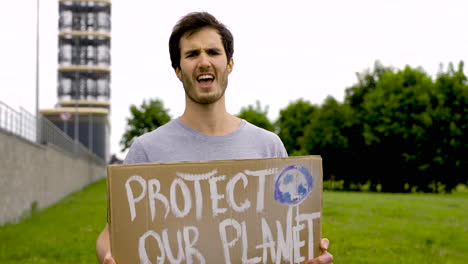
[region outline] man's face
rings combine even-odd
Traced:
[[[187,97],[192,101],[199,104],[211,104],[216,102],[223,97],[228,81],[228,76],[232,70],[233,64],[232,57],[228,64],[225,51],[222,42],[221,37],[215,29],[209,28],[203,28],[190,36],[184,35],[180,40],[180,51],[181,49],[180,68],[176,68],[176,75],[182,81]]]

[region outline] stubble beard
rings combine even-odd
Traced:
[[[198,104],[205,105],[216,103],[218,101],[223,97],[227,88],[228,82],[228,76],[225,71],[221,80],[216,79],[218,87],[216,90],[209,93],[203,93],[197,94],[197,90],[196,83],[191,77],[184,74],[182,74],[183,85],[185,92],[186,96],[193,102]]]

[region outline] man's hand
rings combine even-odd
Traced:
[[[323,238],[320,243],[320,247],[322,251],[322,254],[316,258],[306,261],[305,264],[333,264],[333,257],[327,250],[329,245],[329,241],[327,238]]]
[[[110,247],[110,242],[108,225],[106,224],[105,228],[104,229],[98,237],[96,243],[96,252],[99,263],[104,264],[116,264],[116,262],[113,258],[111,254]]]
[[[109,252],[105,255],[104,259],[103,264],[116,264],[115,260],[112,258],[114,257],[112,257],[110,252]]]

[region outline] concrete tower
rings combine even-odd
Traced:
[[[109,120],[110,102],[110,88],[111,72],[110,68],[111,58],[110,54],[111,34],[111,0],[59,0],[58,65],[58,103],[56,108],[41,111],[42,115],[46,117],[73,139],[78,140],[92,152],[106,161],[109,161],[109,152],[110,124]]]

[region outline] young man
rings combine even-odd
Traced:
[[[189,13],[179,21],[174,28],[169,41],[171,62],[177,76],[182,83],[185,90],[185,110],[183,115],[161,127],[136,139],[133,143],[123,163],[127,164],[153,162],[163,162],[205,160],[244,159],[286,157],[287,153],[279,137],[275,134],[255,126],[228,113],[225,104],[225,92],[228,82],[228,77],[233,68],[233,37],[230,31],[207,12]],[[107,264],[115,263],[110,252],[109,232],[107,225],[97,240],[97,254],[100,261]],[[328,239],[323,239],[321,245],[324,253],[314,260],[310,260],[306,263],[332,263],[332,257],[326,250],[328,246]]]

